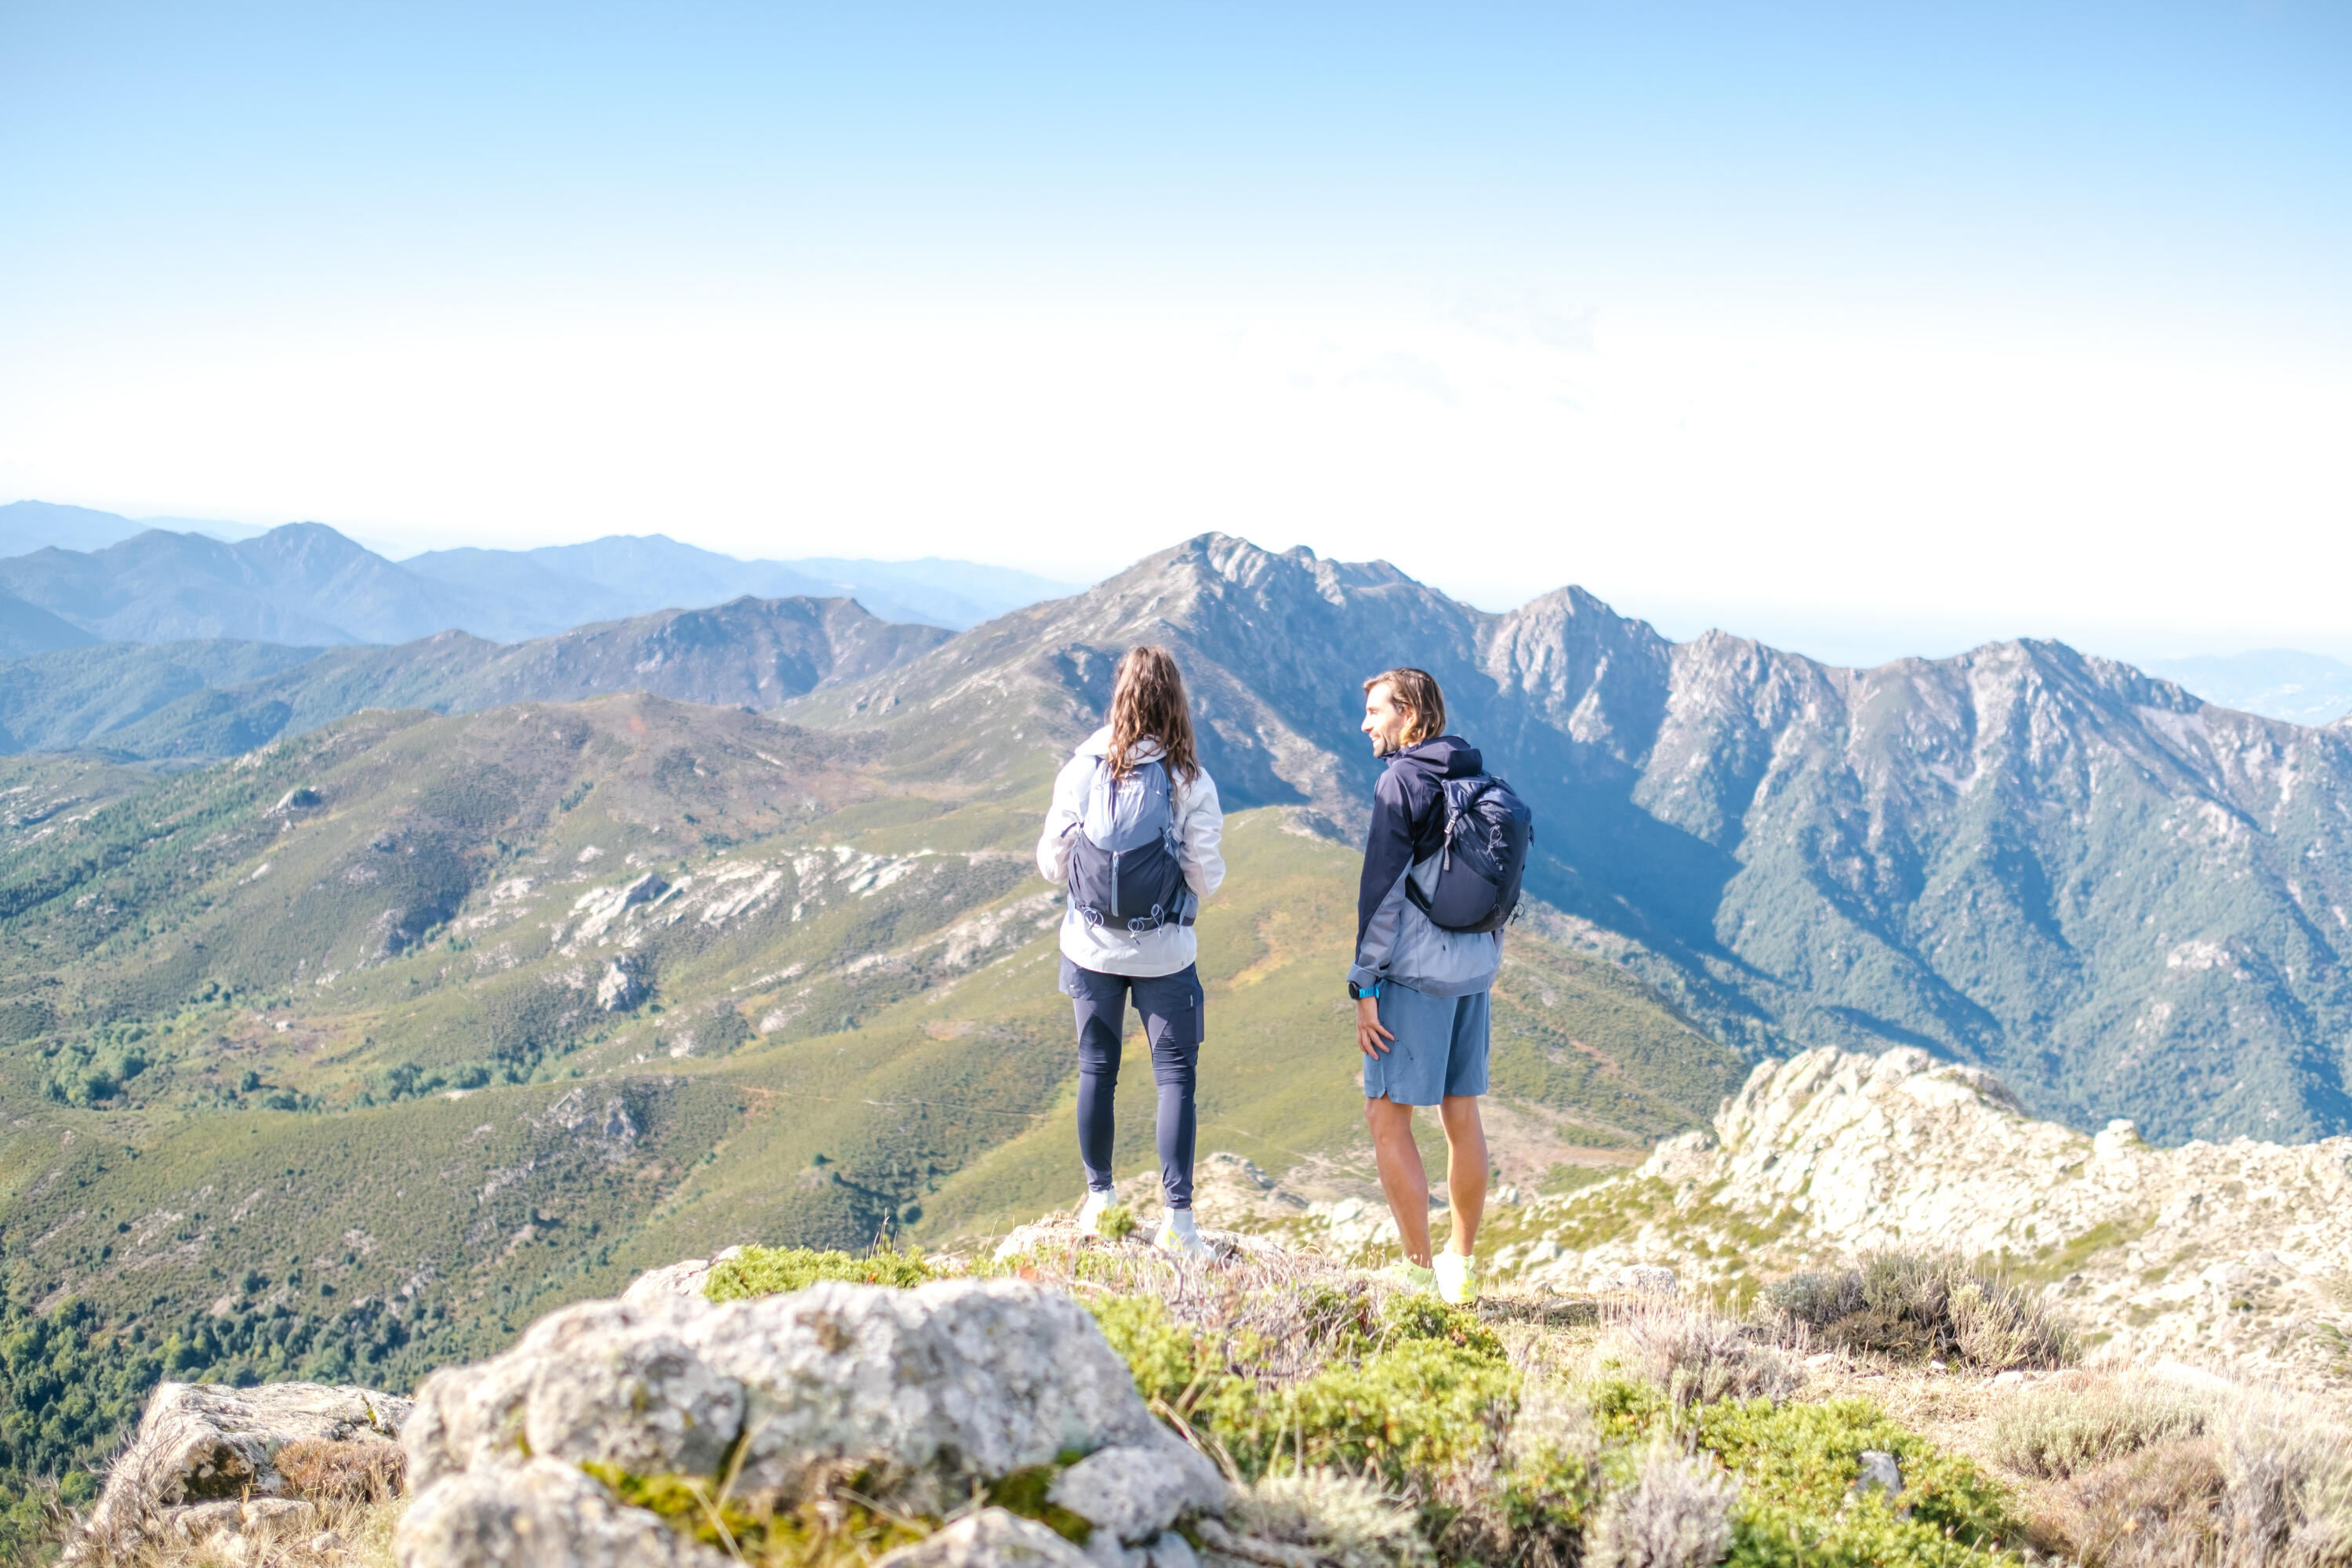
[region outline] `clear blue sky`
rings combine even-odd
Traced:
[[[1946,644],[2031,631],[2147,654],[2295,641],[2352,654],[2352,7],[2346,5],[1275,7],[150,6],[12,2],[0,10],[0,495],[264,522],[307,515],[401,543],[539,542],[655,529],[740,553],[961,554],[1087,574],[1208,526],[1346,556],[1376,554],[1493,604],[1573,579],[1668,626]]]

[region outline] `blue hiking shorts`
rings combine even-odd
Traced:
[[[1382,986],[1377,1004],[1381,1024],[1395,1037],[1383,1055],[1363,1058],[1363,1087],[1366,1099],[1386,1099],[1395,1104],[1433,1107],[1447,1097],[1485,1095],[1487,1091],[1490,1021],[1489,992],[1452,997],[1430,995],[1390,981]]]

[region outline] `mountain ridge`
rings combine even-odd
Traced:
[[[907,563],[823,558],[805,563],[740,560],[656,534],[609,536],[580,543],[518,551],[480,548],[429,552],[395,563],[319,522],[292,522],[233,540],[146,526],[111,514],[26,500],[0,507],[0,547],[20,547],[0,561],[0,588],[100,639],[156,642],[226,637],[298,644],[399,643],[457,628],[499,642],[530,640],[599,621],[631,618],[667,607],[705,607],[741,597],[853,597],[882,619],[966,627],[1005,608],[1067,591],[1066,585],[1008,568],[929,558]]]
[[[1574,586],[1496,615],[1465,606],[1384,563],[1340,563],[1210,532],[1159,552],[1082,595],[1020,608],[960,635],[903,633],[840,610],[869,640],[796,668],[723,620],[749,605],[570,633],[526,655],[457,639],[326,655],[124,715],[98,741],[128,757],[220,756],[367,705],[457,710],[643,686],[678,698],[775,710],[797,724],[873,735],[902,779],[1024,778],[1050,768],[1098,721],[1118,653],[1140,640],[1171,645],[1189,670],[1204,759],[1236,810],[1276,805],[1333,839],[1352,840],[1380,766],[1356,732],[1361,677],[1397,662],[1432,668],[1450,691],[1456,722],[1538,809],[1533,892],[1715,1035],[1753,1058],[1802,1048],[1920,1046],[2001,1072],[2039,1112],[2086,1125],[2127,1114],[2160,1142],[2239,1132],[2301,1139],[2351,1125],[2352,725],[2310,729],[2225,710],[2122,663],[2032,638],[1856,671],[1717,630],[1679,645]],[[15,670],[106,667],[118,655],[57,654]],[[0,725],[30,738],[11,690],[0,674]],[[122,707],[121,679],[88,682],[93,700]]]
[[[1531,886],[1721,1036],[1757,1056],[1811,1046],[1924,1046],[2002,1071],[2038,1110],[2087,1124],[2128,1113],[2163,1141],[2244,1131],[2294,1138],[2352,1123],[2345,1085],[2352,1018],[2347,910],[2352,895],[2352,726],[2313,729],[2225,710],[2116,661],[2032,639],[1864,670],[1841,669],[1720,631],[1677,645],[1580,590],[1561,589],[1503,615],[1464,607],[1382,563],[1341,563],[1210,533],[1159,553],[1083,595],[1016,611],[907,663],[788,705],[796,719],[891,731],[908,766],[986,765],[1033,722],[1066,745],[1102,707],[1118,647],[1129,641],[1166,641],[1183,661],[1198,703],[1203,760],[1237,803],[1297,806],[1343,839],[1358,832],[1377,765],[1356,733],[1360,679],[1395,663],[1429,668],[1446,687],[1455,723],[1536,805],[1539,827]]]
[[[942,628],[880,621],[850,600],[746,599],[704,609],[677,610],[580,627],[554,637],[507,646],[451,630],[401,645],[294,648],[263,643],[114,646],[0,666],[0,745],[14,751],[96,749],[115,757],[154,761],[227,756],[368,708],[425,708],[438,712],[467,712],[517,701],[568,700],[635,689],[683,700],[756,709],[875,668],[947,637]]]

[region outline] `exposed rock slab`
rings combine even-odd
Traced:
[[[249,1521],[256,1508],[267,1515],[289,1510],[309,1491],[346,1489],[356,1480],[396,1487],[402,1463],[394,1438],[413,1408],[407,1399],[356,1387],[287,1382],[242,1389],[165,1382],[151,1396],[132,1442],[110,1468],[79,1552],[133,1550],[142,1542],[201,1538]],[[298,1452],[306,1463],[279,1466],[280,1456]]]
[[[1874,1057],[1824,1048],[1759,1066],[1706,1132],[1667,1141],[1637,1170],[1609,1183],[1531,1205],[1488,1263],[1490,1276],[1570,1289],[1593,1288],[1639,1267],[1673,1267],[1687,1283],[1717,1286],[1835,1261],[1879,1247],[1948,1250],[2050,1277],[2048,1288],[2085,1336],[2116,1356],[2231,1361],[2288,1371],[2308,1386],[2345,1386],[2340,1363],[2352,1329],[2352,1137],[2289,1146],[2245,1140],[2154,1149],[2125,1121],[2092,1137],[2030,1116],[1993,1075],[1905,1047]]]

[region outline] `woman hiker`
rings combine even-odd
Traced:
[[[1158,1087],[1157,1138],[1167,1215],[1156,1245],[1183,1257],[1206,1257],[1192,1215],[1197,1058],[1203,1034],[1203,995],[1196,970],[1195,911],[1223,879],[1222,815],[1215,784],[1199,762],[1182,678],[1171,654],[1154,646],[1131,648],[1117,666],[1108,724],[1085,742],[1058,774],[1036,858],[1041,873],[1068,889],[1060,937],[1060,989],[1074,1000],[1079,1054],[1078,1132],[1088,1191],[1077,1215],[1081,1229],[1093,1233],[1112,1198],[1116,1093],[1126,1011],[1130,1000],[1142,1019]]]

